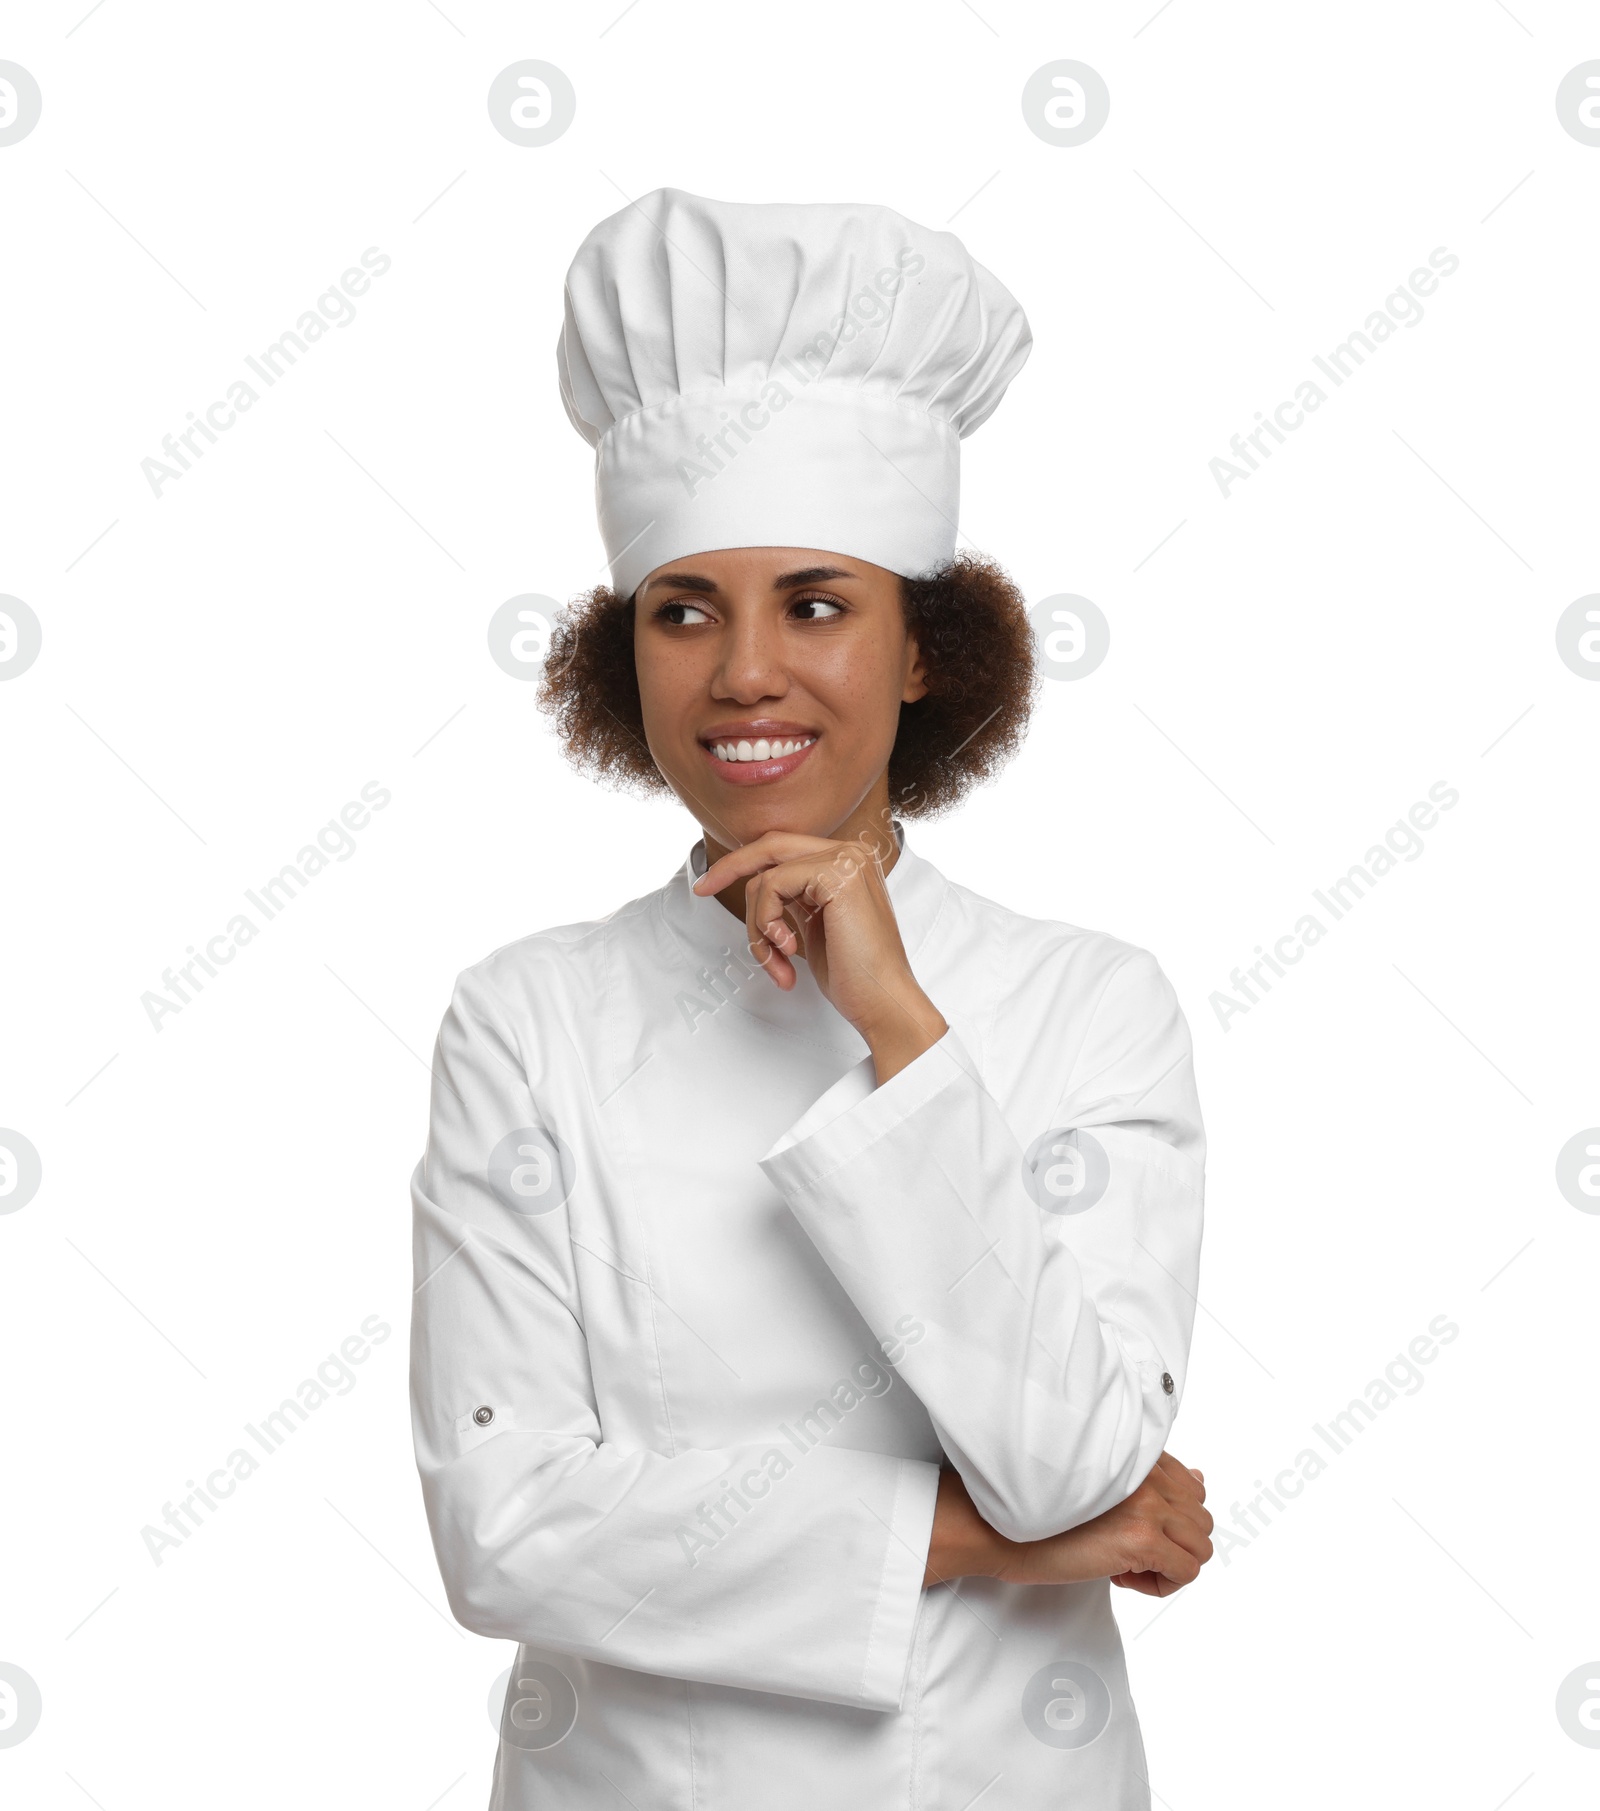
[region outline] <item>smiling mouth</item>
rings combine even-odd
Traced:
[[[702,742],[714,772],[721,778],[735,784],[759,784],[787,777],[803,763],[819,739],[814,733],[755,737],[718,736]]]

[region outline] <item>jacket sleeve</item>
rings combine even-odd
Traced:
[[[1012,1540],[1041,1539],[1091,1519],[1134,1493],[1163,1450],[1181,1397],[1194,1314],[1202,1220],[1204,1139],[1195,1092],[1189,1031],[1168,980],[1146,951],[1134,951],[1108,978],[1074,1055],[1047,1028],[1072,1022],[1065,999],[1039,1019],[1046,1028],[1030,1060],[1069,1069],[1051,1121],[1019,1143],[955,1029],[879,1087],[869,1057],[833,1085],[759,1161],[868,1323],[881,1326],[910,1311],[928,1330],[898,1368],[925,1406],[983,1518]]]
[[[592,1389],[577,1265],[565,1202],[570,1158],[540,1108],[515,1042],[495,1026],[487,991],[470,970],[460,978],[437,1042],[427,1149],[412,1178],[414,1266],[410,1386],[415,1449],[433,1543],[452,1611],[466,1628],[615,1666],[880,1710],[899,1708],[920,1601],[939,1470],[934,1464],[820,1445],[801,1454],[775,1438],[719,1448],[660,1452],[606,1436]]]

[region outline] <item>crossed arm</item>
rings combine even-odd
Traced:
[[[1022,1542],[1007,1539],[983,1520],[955,1468],[941,1469],[923,1588],[967,1576],[984,1576],[1025,1584],[1082,1582],[1107,1576],[1117,1585],[1164,1598],[1195,1579],[1212,1554],[1213,1518],[1205,1507],[1204,1475],[1163,1452],[1148,1477],[1128,1499],[1085,1523],[1049,1538]]]

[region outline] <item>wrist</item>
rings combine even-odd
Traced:
[[[880,1086],[942,1039],[949,1030],[948,1023],[927,995],[913,983],[913,992],[894,995],[889,1013],[855,1027],[867,1044],[872,1057]]]
[[[983,1520],[970,1498],[958,1472],[948,1465],[941,1471],[924,1577],[924,1588],[970,1576],[1000,1577],[1006,1549],[1013,1545]]]

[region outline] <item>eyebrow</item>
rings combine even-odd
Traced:
[[[780,575],[773,582],[773,591],[780,591],[830,580],[855,578],[859,575],[844,569],[816,566]],[[690,573],[665,573],[651,579],[643,589],[665,587],[684,589],[706,594],[714,593],[720,588],[715,581],[707,577]]]

